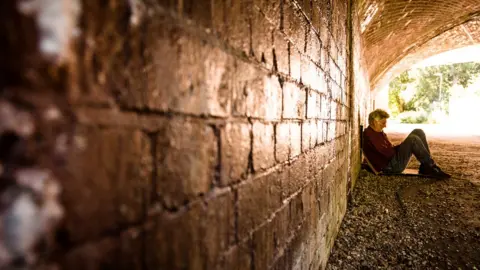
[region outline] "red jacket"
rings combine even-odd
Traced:
[[[364,130],[363,135],[363,150],[364,154],[376,170],[380,171],[386,167],[395,154],[395,150],[393,146],[384,132],[376,132],[370,126]]]

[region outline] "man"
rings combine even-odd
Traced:
[[[414,129],[400,145],[393,146],[383,131],[386,126],[389,115],[385,110],[377,109],[369,114],[369,126],[364,131],[364,136],[363,151],[368,160],[377,171],[388,173],[402,173],[408,164],[412,154],[419,160],[421,164],[418,173],[444,179],[452,177],[444,172],[436,165],[431,156],[425,133],[420,129]]]

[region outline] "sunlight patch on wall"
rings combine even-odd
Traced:
[[[365,12],[364,16],[361,21],[361,33],[363,33],[366,29],[374,17],[377,13],[379,9],[378,4],[374,2],[370,4],[369,4]]]

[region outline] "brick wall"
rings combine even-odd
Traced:
[[[358,21],[348,22],[355,6],[347,1],[312,0],[138,1],[84,1],[81,23],[82,35],[77,42],[71,93],[80,123],[79,131],[88,145],[85,151],[72,154],[71,173],[75,178],[63,187],[67,218],[58,236],[62,252],[60,262],[67,269],[323,269],[346,208],[347,193],[354,183],[359,167],[359,127],[368,108],[369,90],[361,60]]]
[[[373,107],[373,98],[370,89],[370,85],[365,58],[363,51],[365,48],[361,36],[361,17],[357,16],[353,16],[351,21],[352,33],[352,44],[351,42],[352,62],[350,71],[351,73],[350,79],[351,87],[351,115],[350,120],[351,128],[350,139],[351,137],[350,148],[350,168],[349,172],[351,176],[348,186],[349,190],[352,190],[355,184],[356,177],[360,171],[361,158],[360,139],[361,125],[365,128],[368,126],[368,115]],[[358,14],[361,3],[355,2],[352,6],[352,14]]]

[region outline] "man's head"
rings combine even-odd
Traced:
[[[383,130],[386,126],[387,122],[387,120],[390,116],[387,112],[381,109],[376,109],[369,114],[369,124],[375,131],[379,132]]]

